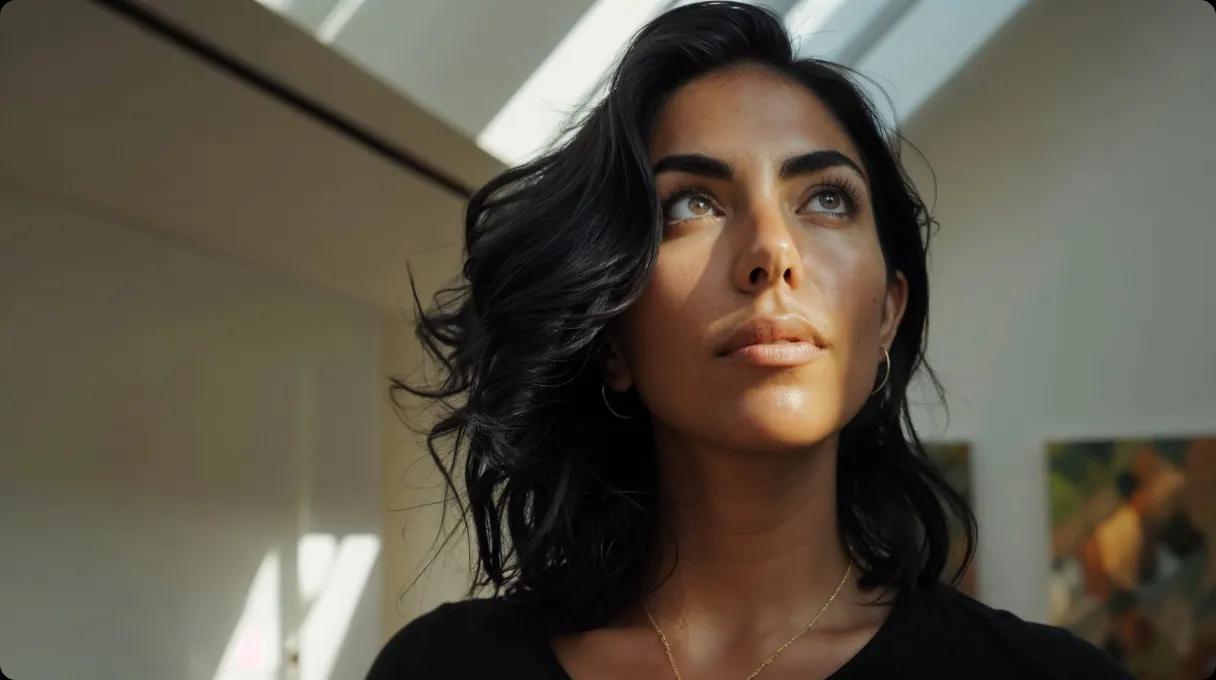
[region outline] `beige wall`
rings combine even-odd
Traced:
[[[972,440],[976,459],[976,496],[982,536],[979,578],[985,600],[1042,621],[1047,613],[1048,517],[1043,441],[1048,438],[1210,433],[1216,430],[1216,316],[1211,267],[1216,248],[1216,140],[1212,124],[1216,103],[1216,16],[1205,2],[1063,1],[1040,0],[1027,8],[905,128],[907,136],[924,152],[937,176],[939,233],[933,245],[929,357],[947,385],[951,419],[946,433]],[[933,188],[911,150],[907,155],[930,201]],[[926,424],[944,424],[940,410],[921,419]]]
[[[385,398],[382,409],[385,435],[382,481],[384,502],[383,537],[384,593],[381,612],[381,634],[385,640],[415,617],[446,601],[463,599],[470,577],[469,550],[463,525],[458,525],[459,515],[458,506],[450,501],[442,535],[440,529],[444,480],[425,449],[425,435],[410,431],[428,429],[439,414],[438,408],[400,394],[397,399],[406,407],[399,412]],[[421,372],[421,349],[403,313],[383,321],[384,352],[382,357],[386,373],[408,378],[411,383],[423,380],[435,381],[439,374],[432,366]],[[451,439],[437,441],[438,450],[446,461],[450,455]],[[454,478],[463,494],[463,470],[458,466]],[[460,527],[442,551],[441,546],[448,532]],[[420,295],[426,306],[431,298]]]
[[[16,678],[161,678],[213,680],[250,595],[255,574],[269,553],[277,553],[279,587],[269,594],[277,601],[284,635],[318,611],[322,598],[297,595],[297,544],[303,534],[378,538],[381,526],[380,314],[308,285],[212,258],[114,221],[0,187],[0,545],[5,556],[0,561],[0,658],[5,673]],[[359,678],[378,649],[382,574],[378,565],[357,584],[327,580],[323,590],[355,605],[351,613],[327,609],[322,628],[348,623],[329,678]],[[327,642],[302,651],[319,659]]]

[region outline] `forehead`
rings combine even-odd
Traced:
[[[722,159],[732,164],[745,164],[749,161],[773,162],[794,154],[821,149],[837,149],[860,164],[861,159],[851,139],[824,103],[806,87],[758,65],[741,65],[713,72],[693,80],[677,89],[659,111],[651,135],[649,150],[651,162],[670,154],[699,153]]]

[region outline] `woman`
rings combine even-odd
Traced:
[[[450,470],[433,443],[449,433],[468,445],[463,479],[477,540],[478,570],[466,601],[439,606],[402,628],[376,658],[368,678],[628,678],[1127,677],[1107,655],[1070,634],[986,607],[938,581],[948,564],[951,523],[968,536],[960,572],[973,551],[974,518],[964,502],[928,464],[907,411],[906,386],[922,362],[928,303],[925,247],[931,222],[870,105],[840,66],[795,58],[780,19],[765,9],[728,2],[688,5],[663,14],[638,33],[612,77],[607,95],[552,153],[496,177],[471,198],[467,211],[465,286],[421,319],[418,336],[449,371],[441,388],[425,389],[394,380],[394,389],[429,398],[468,397],[431,430],[427,445],[454,493]],[[471,597],[482,584],[495,586],[495,597]]]

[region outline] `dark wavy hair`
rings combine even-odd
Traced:
[[[423,311],[410,272],[418,340],[443,369],[442,383],[427,387],[392,378],[392,401],[402,392],[442,403],[443,414],[426,433],[426,445],[445,482],[443,509],[455,498],[465,527],[473,519],[477,562],[468,596],[489,585],[501,599],[523,606],[548,631],[586,630],[605,624],[643,593],[657,522],[657,466],[648,417],[617,420],[600,401],[606,328],[643,293],[654,269],[662,232],[656,184],[648,162],[648,141],[657,112],[676,89],[698,76],[739,63],[758,64],[807,88],[829,107],[856,145],[869,178],[877,230],[889,277],[902,270],[909,284],[907,307],[891,349],[887,383],[840,432],[837,471],[838,524],[842,540],[859,568],[861,585],[913,588],[939,580],[951,561],[951,524],[965,535],[965,549],[950,580],[957,583],[974,552],[976,521],[965,500],[936,471],[914,429],[905,394],[910,378],[922,367],[944,400],[944,390],[923,357],[928,307],[927,244],[934,221],[899,161],[899,132],[887,129],[847,67],[819,59],[796,57],[780,18],[767,9],[734,2],[704,2],[671,9],[640,29],[611,76],[606,95],[587,110],[552,150],[489,181],[469,198],[465,219],[464,281],[436,292],[431,310]],[[440,453],[435,443],[446,436],[455,439],[449,457]],[[465,500],[453,482],[463,456]],[[634,389],[629,391],[633,411],[645,410]]]

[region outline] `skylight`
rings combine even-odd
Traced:
[[[668,0],[597,0],[477,137],[478,146],[509,164],[516,164],[532,157],[552,140],[564,122],[594,91],[617,57],[618,53],[636,31],[668,5]]]
[[[518,164],[535,156],[553,142],[563,126],[580,107],[600,94],[610,69],[633,34],[651,19],[670,7],[688,3],[665,0],[597,0],[477,137],[478,146],[509,164]],[[803,0],[794,6],[786,16],[790,28],[800,33],[821,29],[846,0]],[[867,5],[881,0],[854,0]]]

